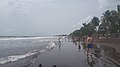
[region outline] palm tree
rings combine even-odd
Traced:
[[[120,5],[117,5],[118,17],[118,31],[120,34]]]

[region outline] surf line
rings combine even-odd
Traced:
[[[41,49],[37,49],[32,51],[30,51],[27,53],[19,55],[14,55],[1,58],[0,59],[0,65],[1,65],[12,62],[25,58],[33,55],[43,53],[47,51],[49,51],[57,46],[55,44],[53,41],[50,41],[49,43],[50,44],[45,47],[46,48]]]

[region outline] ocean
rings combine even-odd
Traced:
[[[1,37],[0,40],[0,67],[8,67],[6,66],[13,67],[24,67],[29,65],[29,64],[34,62],[35,58],[35,56],[39,55],[45,52],[49,51],[55,47],[56,47],[56,44],[54,44],[58,41],[58,37]],[[14,65],[12,64],[15,63]],[[30,59],[27,59],[28,58]]]

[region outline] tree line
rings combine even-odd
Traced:
[[[70,33],[70,36],[76,36],[74,37],[79,36],[86,36],[90,34],[96,36],[111,37],[116,37],[120,36],[120,5],[117,5],[117,10],[106,10],[101,17],[102,18],[99,18],[95,16],[93,17],[89,23],[83,23],[83,27],[81,27],[80,29],[73,31],[75,32]]]

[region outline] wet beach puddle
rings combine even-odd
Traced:
[[[98,58],[96,59],[100,61],[98,62],[101,62],[104,67],[120,67],[120,53],[117,52],[115,48],[108,46],[96,44],[97,45],[93,45],[93,52],[92,55],[94,55],[92,56],[87,56],[87,59],[88,64],[92,67],[93,67],[94,62],[88,62],[90,60],[88,60],[90,57],[93,61],[92,57],[93,59],[93,57],[94,56],[94,57]],[[86,46],[88,46],[86,44],[82,43],[83,49],[86,50]]]

